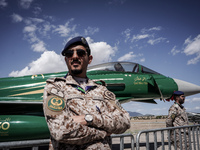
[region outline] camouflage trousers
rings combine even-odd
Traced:
[[[184,132],[180,132],[181,133],[179,136],[179,132],[176,132],[175,135],[176,133],[175,137],[175,141],[174,138],[174,133],[172,133],[171,136],[172,145],[178,149],[176,150],[189,150],[189,137],[187,132],[186,131],[186,135],[185,137]]]
[[[110,136],[106,136],[108,137],[104,137],[106,138],[98,141],[94,141],[90,143],[79,145],[69,145],[71,144],[60,143],[52,139],[51,140],[49,144],[49,150],[111,150],[112,148],[112,143],[111,145],[112,141],[110,140],[112,140]]]

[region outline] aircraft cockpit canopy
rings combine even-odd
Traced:
[[[88,70],[86,71],[94,71],[96,70],[107,71],[124,72],[140,73],[157,74],[161,74],[159,73],[158,73],[148,68],[143,66],[136,63],[128,62],[108,62],[110,63],[106,63],[92,66],[88,67]]]

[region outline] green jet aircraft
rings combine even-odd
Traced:
[[[65,76],[67,72],[62,72],[58,73],[54,73],[35,75],[19,77],[0,78],[0,141],[32,140],[33,139],[44,139],[49,138],[49,131],[46,122],[44,118],[42,106],[43,97],[43,91],[47,78],[61,77]],[[120,103],[125,103],[131,101],[138,101],[143,102],[156,103],[153,99],[159,99],[161,100],[170,99],[170,97],[174,91],[179,90],[184,92],[186,96],[192,95],[200,92],[200,86],[195,85],[184,81],[167,77],[137,63],[125,62],[112,62],[88,67],[87,76],[100,84],[105,84],[107,88],[116,94],[116,98],[118,99]]]

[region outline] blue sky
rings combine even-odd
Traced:
[[[53,72],[63,71],[67,70],[64,59],[60,54],[66,42],[71,38],[75,36],[81,35],[86,37],[90,45],[94,59],[91,65],[113,61],[127,61],[136,62],[167,76],[200,85],[200,26],[200,0],[167,0],[163,1],[157,0],[65,0],[0,0],[0,37],[1,41],[0,70],[0,77],[20,76]],[[168,113],[168,109],[173,102],[161,102],[157,99],[158,105],[131,102],[122,105],[126,110],[146,114],[151,114],[160,115]],[[200,94],[187,97],[184,105],[188,111],[195,112],[200,112]]]

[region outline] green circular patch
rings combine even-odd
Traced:
[[[58,97],[53,97],[49,99],[48,102],[48,107],[50,110],[58,112],[63,110],[65,107],[65,102],[62,98]]]

